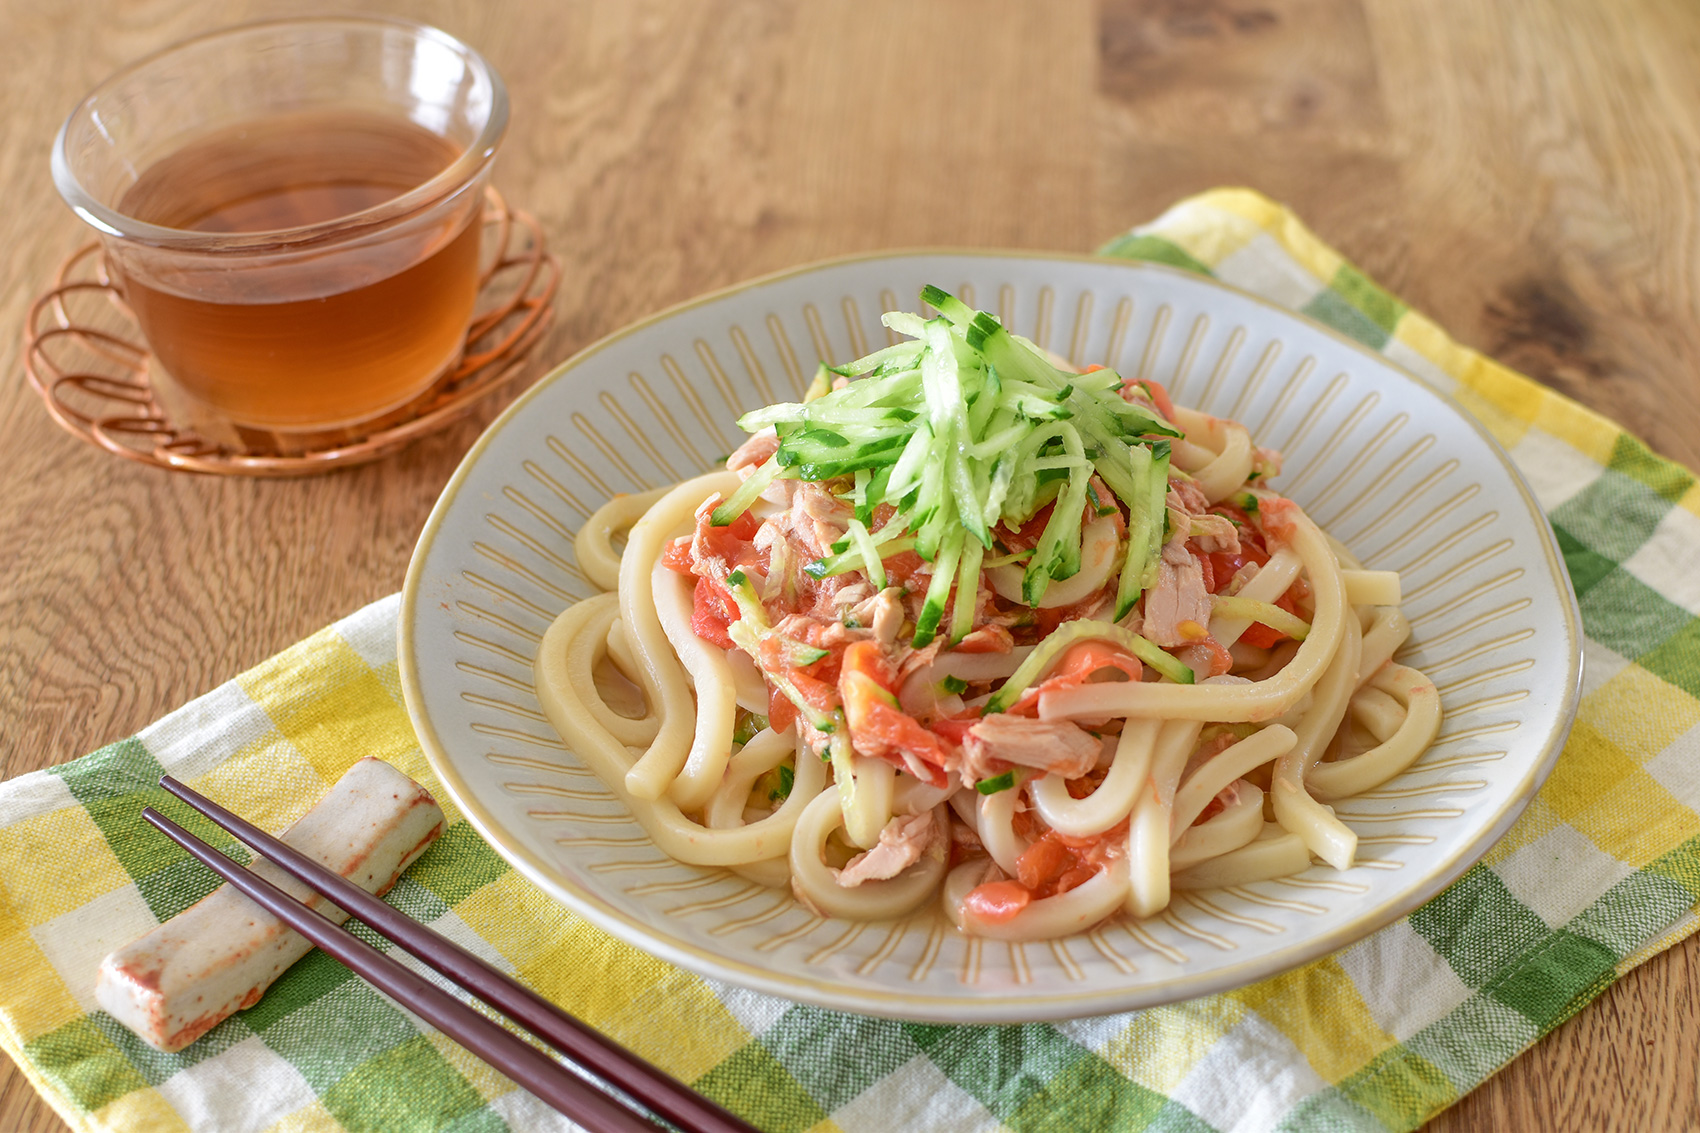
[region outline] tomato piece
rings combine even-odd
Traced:
[[[900,752],[906,752],[928,764],[943,767],[943,752],[937,736],[901,710],[882,703],[875,703],[868,706],[862,725],[853,735],[855,746],[865,754],[881,758]]]
[[[1250,646],[1265,649],[1271,648],[1286,638],[1285,634],[1273,628],[1263,624],[1254,622],[1241,635],[1239,640]]]
[[[1054,502],[1043,506],[1027,521],[1018,529],[1011,529],[1006,525],[999,526],[994,533],[999,541],[1011,552],[1033,549],[1037,546],[1051,517],[1054,507]]]
[[[1023,885],[1037,892],[1041,890],[1075,865],[1074,855],[1058,842],[1048,837],[1035,842],[1017,858],[1017,878]]]
[[[799,712],[787,695],[777,689],[770,689],[769,714],[769,727],[776,732],[782,732],[796,720]]]
[[[693,573],[689,538],[682,538],[669,543],[663,553],[661,561],[664,566],[678,573],[688,575]]]
[[[990,924],[1004,923],[1012,919],[1032,901],[1033,893],[1016,881],[1004,880],[985,883],[971,890],[964,896],[962,909],[965,915]]]
[[[1136,681],[1141,679],[1143,667],[1139,660],[1122,648],[1103,640],[1089,640],[1079,642],[1065,650],[1052,674],[1052,678],[1068,678],[1080,684],[1102,669],[1113,669],[1126,674],[1129,679]]]
[[[858,673],[868,676],[887,692],[894,692],[895,674],[881,646],[873,640],[860,640],[848,644],[843,651],[841,673]]]
[[[956,747],[964,744],[969,731],[981,718],[977,716],[938,719],[931,724],[931,731]]]
[[[836,684],[817,679],[799,671],[794,670],[785,675],[810,707],[824,713],[831,713],[841,706]]]
[[[1062,895],[1092,879],[1099,871],[1086,866],[1077,866],[1067,870],[1055,881],[1055,894]]]
[[[911,550],[884,557],[883,562],[888,578],[888,585],[906,586],[913,577],[921,568],[923,561],[918,554]]]
[[[1175,420],[1176,409],[1165,387],[1160,383],[1152,379],[1142,379],[1140,383],[1145,386],[1160,413],[1171,422]]]
[[[692,630],[700,638],[727,650],[734,647],[728,633],[730,623],[739,619],[739,611],[729,592],[710,579],[698,577],[693,595]]]

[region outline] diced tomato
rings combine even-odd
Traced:
[[[687,537],[683,537],[668,544],[662,555],[662,565],[678,573],[688,575],[693,574],[690,547],[691,540]]]
[[[778,689],[770,689],[769,716],[769,726],[776,732],[782,732],[796,720],[799,712],[787,695]]]
[[[922,566],[923,561],[918,554],[912,551],[905,551],[884,558],[883,562],[888,578],[888,585],[906,586]]]
[[[1165,387],[1160,383],[1151,379],[1142,379],[1141,384],[1146,388],[1159,411],[1168,421],[1174,421],[1176,412],[1175,407]]]
[[[1017,876],[1023,885],[1036,892],[1055,880],[1076,864],[1074,857],[1064,846],[1048,837],[1034,843],[1016,859]]]
[[[1241,635],[1239,640],[1250,646],[1265,649],[1271,648],[1285,638],[1285,634],[1266,625],[1253,622]]]
[[[1051,679],[1068,678],[1078,683],[1087,681],[1102,669],[1112,669],[1124,673],[1130,680],[1137,681],[1141,679],[1143,667],[1139,660],[1122,648],[1103,640],[1086,640],[1077,643],[1064,651],[1052,673]]]
[[[704,510],[697,521],[696,539],[704,556],[721,558],[731,565],[752,561],[754,557],[752,543],[762,523],[747,510],[730,524],[723,527],[712,525],[710,511]]]
[[[1049,503],[1042,507],[1025,523],[1018,529],[1011,529],[1005,525],[999,526],[995,532],[997,539],[1011,552],[1031,549],[1037,546],[1050,519],[1054,508],[1054,503]]]
[[[1060,895],[1066,893],[1092,879],[1096,875],[1097,870],[1083,866],[1077,866],[1066,871],[1058,878],[1055,884],[1055,892]]]
[[[824,713],[829,713],[838,709],[840,703],[836,684],[812,677],[804,673],[793,670],[786,676],[810,707]]]
[[[1085,839],[1068,838],[1049,830],[1033,841],[1016,861],[1017,878],[987,883],[971,890],[964,900],[964,912],[993,924],[1011,919],[1034,900],[1065,893],[1091,880],[1106,861],[1110,843],[1125,836],[1126,820],[1110,831]],[[1031,820],[1024,824],[1020,820],[1024,812],[1017,812],[1013,828],[1025,838],[1032,833]]]
[[[711,579],[698,577],[693,596],[692,630],[700,638],[727,650],[734,647],[728,633],[730,623],[739,619],[739,611],[729,592]]]
[[[937,719],[931,725],[931,731],[953,745],[962,746],[965,742],[968,733],[981,718],[977,715],[963,717]]]
[[[1014,643],[1013,638],[1008,629],[1000,625],[988,624],[974,630],[965,636],[952,647],[954,652],[969,654],[982,653],[1007,653],[1013,650]]]
[[[880,758],[906,769],[910,764],[901,757],[902,752],[931,767],[943,769],[944,753],[937,736],[901,710],[882,703],[871,705],[860,727],[851,735],[857,751],[875,758]],[[935,778],[935,785],[942,785],[944,778],[942,769]]]
[[[877,642],[870,640],[860,640],[848,644],[843,650],[842,671],[846,673],[861,673],[871,678],[886,692],[894,692],[895,674],[883,650]]]
[[[1031,902],[1034,895],[1017,881],[1005,880],[985,883],[969,891],[963,899],[963,913],[984,922],[993,924],[1006,922],[1012,919]]]

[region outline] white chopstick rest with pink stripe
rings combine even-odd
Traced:
[[[180,1050],[234,1012],[254,1005],[277,977],[314,947],[310,942],[226,884],[190,908],[104,959],[100,967],[95,996],[101,1007],[151,1045],[165,1052]],[[383,761],[369,758],[358,761],[312,809],[280,836],[282,840],[368,892],[381,895],[444,829],[444,813],[426,790]],[[348,915],[262,859],[250,869],[340,924]]]

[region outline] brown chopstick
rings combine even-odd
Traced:
[[[434,969],[517,1022],[591,1074],[635,1098],[654,1114],[694,1133],[758,1133],[753,1127],[500,971],[304,855],[167,775],[160,779],[160,786],[254,849],[286,873],[310,887]]]
[[[566,1056],[575,1069],[600,1081],[686,1133],[756,1133],[754,1128],[484,962],[235,815],[167,776],[160,785],[248,844],[273,863],[447,977],[514,1020]],[[362,976],[550,1104],[594,1130],[654,1130],[659,1126],[635,1115],[543,1054],[427,981],[194,838],[150,809],[144,816],[225,879]],[[565,1105],[590,1106],[593,1111],[580,1116]],[[467,1025],[470,1041],[454,1028]],[[489,1052],[474,1043],[494,1043]]]

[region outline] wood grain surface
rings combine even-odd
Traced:
[[[1465,341],[1615,418],[1667,456],[1700,467],[1700,7],[1688,0],[996,0],[858,0],[496,3],[478,0],[343,5],[404,14],[439,25],[480,49],[508,79],[514,114],[496,178],[509,199],[537,213],[566,265],[557,324],[538,355],[538,370],[643,314],[742,278],[834,254],[925,244],[1085,251],[1185,194],[1221,184],[1247,184],[1290,204],[1323,238]],[[131,467],[56,430],[22,380],[17,334],[31,298],[85,232],[53,193],[46,159],[56,127],[83,92],[120,65],[172,41],[245,18],[290,13],[292,0],[0,1],[0,244],[10,264],[0,286],[0,772],[8,778],[114,741],[364,603],[397,590],[426,511],[493,409],[376,466],[293,483],[201,478]],[[1648,963],[1431,1125],[1436,1129],[1674,1129],[1700,1126],[1700,941],[1693,939]],[[64,1128],[9,1064],[0,1078],[0,1131]]]

